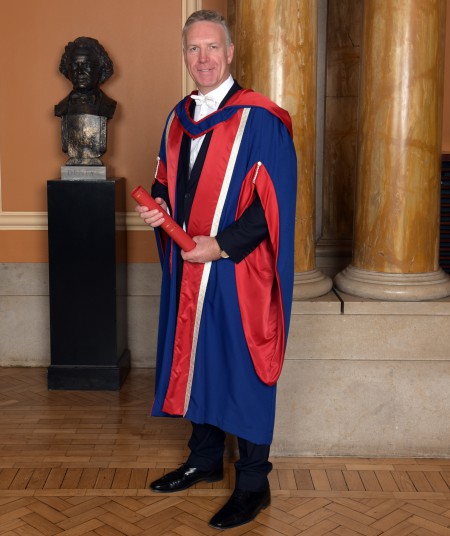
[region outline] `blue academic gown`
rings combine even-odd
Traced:
[[[181,151],[183,136],[195,137],[211,132],[208,149],[191,208],[187,230],[191,236],[200,235],[222,236],[258,197],[264,211],[268,230],[266,238],[238,263],[226,258],[201,265],[181,263],[178,248],[162,231],[156,231],[163,272],[158,339],[155,397],[152,412],[153,416],[184,416],[195,423],[207,423],[257,444],[270,444],[273,436],[277,380],[281,371],[288,332],[293,288],[294,233],[297,169],[289,114],[264,97],[250,90],[238,90],[228,101],[224,107],[199,122],[193,121],[189,109],[192,99],[188,96],[179,103],[169,116],[162,139],[155,185],[167,189],[167,197],[175,218],[181,209],[178,194]]]

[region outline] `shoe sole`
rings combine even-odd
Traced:
[[[174,493],[188,489],[200,482],[214,483],[215,482],[223,480],[223,474],[220,476],[212,476],[207,478],[203,478],[196,480],[188,485],[181,488],[173,489],[169,489],[165,490],[152,488],[153,487],[149,486],[149,489],[154,492],[159,493]]]

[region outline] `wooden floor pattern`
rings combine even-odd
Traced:
[[[149,416],[152,386],[151,370],[132,370],[121,392],[47,391],[46,369],[28,368],[0,368],[0,536],[84,536],[157,535],[178,536],[213,535],[219,532],[208,526],[208,520],[227,499],[233,486],[233,459],[227,459],[225,480],[212,484],[201,483],[186,491],[171,495],[156,494],[148,490],[148,482],[181,464],[187,455],[186,441],[190,431],[190,424],[180,419],[154,419]],[[250,524],[226,532],[231,535],[314,536],[450,536],[450,459],[273,458],[274,469],[271,474],[272,504]]]

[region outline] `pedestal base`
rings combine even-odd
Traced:
[[[124,213],[125,191],[123,178],[103,180],[54,180],[47,183],[48,204],[50,323],[51,365],[48,370],[48,389],[78,389],[119,390],[130,367],[130,357],[127,346],[127,330],[126,237],[125,230],[118,225],[118,214]]]
[[[97,366],[87,365],[83,366],[69,365],[51,365],[48,368],[48,389],[53,390],[119,390],[124,382],[129,372],[130,366],[130,353],[127,349],[123,354],[116,366]]]
[[[360,269],[350,265],[336,276],[335,283],[338,289],[351,295],[379,300],[396,301],[422,301],[440,299],[450,295],[450,276],[441,269],[435,272],[412,274],[398,274],[374,272]]]

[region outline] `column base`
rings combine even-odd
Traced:
[[[343,292],[360,297],[374,299],[392,301],[422,301],[440,299],[450,295],[450,276],[441,269],[433,272],[410,274],[403,274],[383,273],[360,269],[350,265],[335,277],[336,287]]]
[[[293,301],[303,301],[327,294],[331,289],[333,285],[331,278],[323,274],[317,269],[311,270],[311,271],[295,273],[294,280]]]

